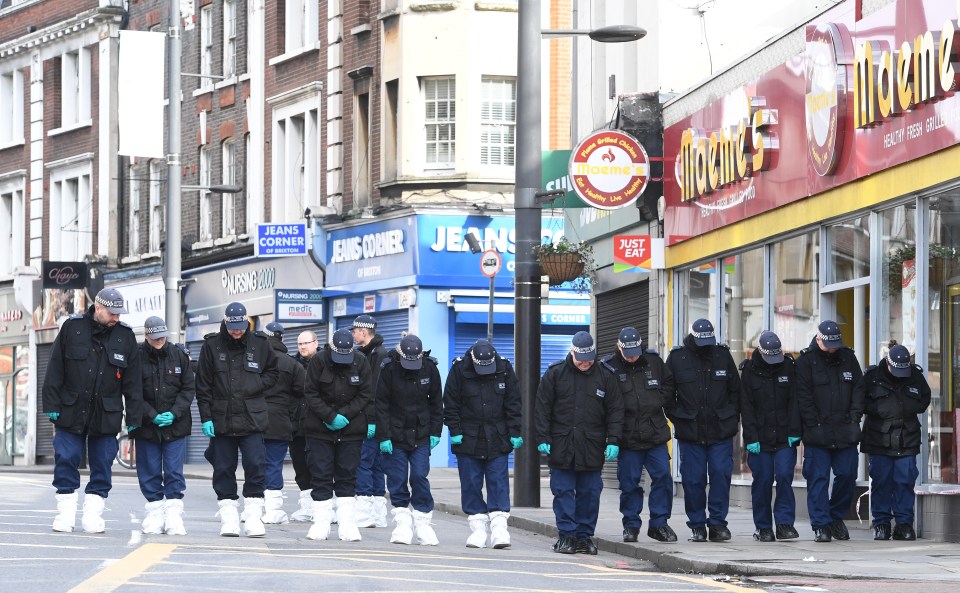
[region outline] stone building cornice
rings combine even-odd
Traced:
[[[102,7],[87,11],[44,28],[28,32],[22,36],[4,43],[0,44],[0,59],[7,59],[25,53],[62,41],[64,38],[94,30],[104,25],[119,25],[126,13],[122,8],[108,7]],[[120,30],[117,28],[108,34],[113,37]]]

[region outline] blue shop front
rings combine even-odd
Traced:
[[[494,283],[493,343],[501,356],[514,360],[514,291],[515,241],[514,218],[511,214],[473,215],[444,212],[418,212],[365,224],[327,228],[322,244],[314,247],[326,263],[325,301],[333,329],[349,327],[356,316],[365,313],[375,317],[386,348],[395,348],[404,332],[417,334],[438,363],[443,380],[454,358],[461,356],[477,339],[487,337],[488,326],[490,281],[480,270],[481,255],[472,253],[465,236],[473,232],[485,249],[496,249],[503,261]],[[553,362],[566,356],[573,333],[590,328],[589,297],[561,287],[541,303],[542,371]],[[433,466],[454,466],[457,460],[449,453],[446,431],[442,445],[434,450],[431,460]],[[555,242],[563,232],[562,219],[544,218],[541,236]]]

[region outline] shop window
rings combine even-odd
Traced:
[[[956,406],[960,395],[960,189],[931,198],[929,210],[929,297],[923,305],[929,308],[927,377],[932,393],[932,401],[927,415],[928,443],[926,476],[925,483],[960,484],[956,431],[960,409]]]
[[[697,319],[705,318],[717,325],[716,313],[718,309],[717,302],[719,291],[719,281],[716,262],[712,261],[707,263],[697,266],[686,271],[686,290],[683,296],[683,319],[684,327],[680,328],[676,341],[678,345],[689,332],[691,324]]]
[[[870,227],[868,214],[863,216],[828,227],[829,251],[829,259],[827,284],[832,284],[844,282],[869,276],[870,271]]]
[[[905,345],[911,353],[915,353],[916,341],[918,289],[916,270],[915,202],[880,212],[883,258],[880,272],[882,292],[876,337],[879,346],[878,359],[884,357],[892,346],[899,343]]]
[[[772,330],[780,337],[783,349],[795,357],[810,344],[820,320],[819,299],[819,232],[815,231],[778,242],[772,246],[773,325]]]

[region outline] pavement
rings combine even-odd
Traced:
[[[754,527],[750,508],[731,506],[727,519],[733,538],[725,543],[694,543],[687,541],[691,531],[686,527],[683,498],[675,498],[671,524],[680,539],[675,543],[661,543],[646,537],[646,513],[642,513],[644,523],[638,543],[622,543],[622,526],[619,511],[619,489],[604,487],[595,539],[601,551],[651,562],[665,572],[748,577],[801,576],[813,579],[894,580],[960,584],[960,544],[930,541],[922,538],[912,542],[894,541],[874,541],[869,521],[847,520],[851,540],[815,543],[810,525],[799,517],[795,526],[800,533],[800,539],[761,544],[753,539]],[[509,521],[511,527],[546,536],[544,551],[548,553],[557,535],[548,476],[541,477],[540,508],[513,507]],[[459,479],[456,468],[431,468],[430,479],[436,511],[458,516],[465,516],[460,507]],[[184,472],[188,481],[210,481],[213,469],[207,464],[187,464]],[[285,465],[287,506],[292,508],[296,500],[292,466]],[[0,472],[52,473],[52,466],[13,467],[0,465]],[[115,475],[135,475],[134,471],[114,466]],[[801,498],[797,506],[806,504]]]

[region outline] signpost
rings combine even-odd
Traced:
[[[498,252],[494,249],[490,249],[483,252],[481,256],[480,263],[481,272],[490,279],[489,298],[489,305],[487,331],[487,340],[493,345],[493,333],[495,277],[502,267],[502,259]]]

